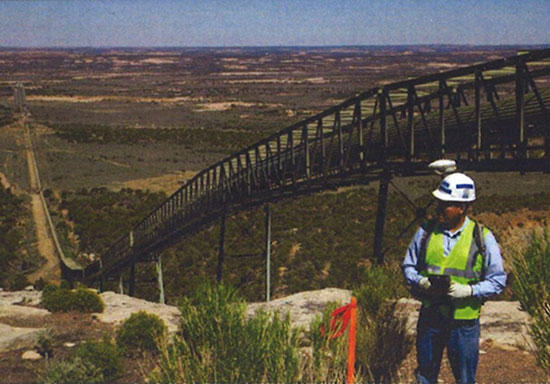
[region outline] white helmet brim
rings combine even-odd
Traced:
[[[475,197],[473,198],[466,198],[468,199],[460,198],[460,199],[444,193],[439,190],[435,190],[431,193],[436,199],[447,202],[471,202],[475,201]]]

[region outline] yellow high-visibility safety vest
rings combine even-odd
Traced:
[[[427,234],[424,249],[420,251],[426,253],[420,256],[423,258],[421,275],[425,276],[432,275],[449,275],[451,280],[457,283],[464,284],[475,284],[481,280],[484,260],[482,253],[474,239],[474,231],[476,228],[476,223],[471,219],[469,223],[466,227],[448,256],[444,257],[444,235],[440,225],[435,225],[433,231]],[[443,314],[448,316],[454,310],[454,319],[461,320],[479,319],[483,300],[473,297],[469,297],[462,299],[453,299],[451,303],[447,304],[440,304],[440,310]],[[427,299],[423,299],[423,304],[428,307],[433,305],[434,301]],[[488,232],[487,228],[483,228],[483,238]]]

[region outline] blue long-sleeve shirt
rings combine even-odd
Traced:
[[[484,280],[472,286],[473,288],[473,296],[484,299],[494,295],[500,294],[506,286],[506,280],[507,276],[503,266],[503,262],[499,246],[492,232],[488,231],[484,238],[486,250],[486,275]],[[408,284],[418,286],[419,282],[422,277],[417,269],[418,256],[420,252],[421,244],[425,231],[424,227],[420,227],[416,233],[407,251],[403,264],[403,272]],[[451,251],[456,244],[460,236],[470,221],[471,220],[467,217],[461,228],[454,232],[443,230],[444,240],[444,253],[445,257],[449,255]]]

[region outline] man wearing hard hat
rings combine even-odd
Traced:
[[[461,173],[456,172],[445,177],[433,194],[437,201],[437,217],[424,223],[418,230],[409,247],[403,265],[403,270],[407,283],[414,295],[422,301],[417,328],[417,382],[422,383],[437,383],[444,348],[446,348],[452,370],[457,383],[474,383],[478,363],[480,328],[479,320],[482,304],[486,299],[503,291],[506,283],[506,275],[499,247],[494,235],[488,230],[468,217],[467,212],[470,205],[476,198],[475,184],[471,178]]]

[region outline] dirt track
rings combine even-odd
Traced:
[[[46,263],[29,276],[29,280],[33,282],[41,278],[47,281],[59,281],[61,277],[61,271],[59,263],[55,250],[55,245],[50,235],[44,206],[41,200],[41,188],[33,152],[32,144],[27,124],[23,118],[21,121],[22,126],[25,131],[25,135],[26,139],[25,144],[26,154],[29,171],[30,189],[30,193],[32,201],[32,212],[35,224],[38,244],[38,250],[41,256],[46,259]]]

